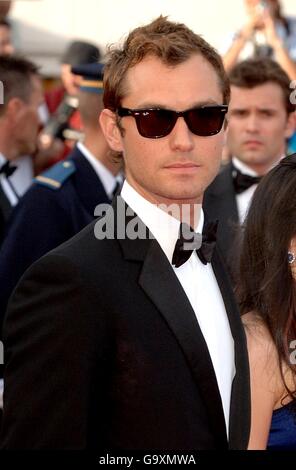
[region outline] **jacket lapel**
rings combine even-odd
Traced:
[[[230,163],[226,165],[216,177],[212,184],[209,186],[205,193],[204,201],[206,201],[206,205],[207,213],[211,211],[212,206],[216,214],[218,209],[223,215],[223,218],[238,221],[238,211],[236,201],[236,197],[233,184],[232,177],[233,165]]]
[[[232,386],[231,401],[229,423],[229,449],[246,449],[248,442],[250,426],[250,393],[248,355],[245,334],[231,286],[230,281],[222,263],[218,250],[215,249],[212,260],[212,265],[223,299],[228,317],[232,335],[234,340],[236,374],[234,378]]]
[[[13,208],[10,203],[4,191],[1,186],[1,182],[0,185],[0,212],[4,220],[7,220],[9,217],[11,213]]]
[[[125,260],[137,260],[143,263],[139,280],[139,284],[165,320],[186,359],[194,380],[204,401],[213,435],[216,435],[217,448],[227,448],[227,438],[222,404],[214,371],[207,346],[190,303],[169,262],[156,240],[147,238],[145,239],[130,240],[126,238],[118,241],[122,247]],[[143,234],[147,229],[139,218],[139,224],[143,225]]]
[[[239,221],[238,211],[235,193],[232,180],[232,164],[230,163],[224,167],[206,191],[204,196],[203,207],[210,220],[220,219],[220,223],[218,227],[217,235],[217,239],[224,253],[229,253],[232,249],[233,240]]]
[[[5,230],[7,224],[7,220],[8,220],[13,208],[10,204],[10,203],[7,197],[2,188],[0,182],[0,247],[1,245],[2,239],[4,238]]]

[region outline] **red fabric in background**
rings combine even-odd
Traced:
[[[54,113],[62,101],[66,92],[63,86],[53,88],[45,93],[45,99],[50,115]],[[61,160],[65,159],[72,149],[74,145],[70,145],[70,142],[64,142],[64,150],[60,153],[50,159],[47,165],[49,167]],[[75,111],[72,115],[69,121],[69,127],[75,130],[82,131],[82,124],[80,115],[79,111]]]

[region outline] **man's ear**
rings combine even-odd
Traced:
[[[111,110],[107,109],[103,109],[100,115],[99,120],[102,130],[109,145],[111,149],[117,152],[123,152],[122,137],[120,131],[116,122],[116,115]]]
[[[14,123],[18,118],[18,117],[22,112],[24,107],[24,103],[21,99],[17,97],[12,97],[7,104],[6,109],[6,115],[9,119],[11,123]]]
[[[285,132],[285,136],[286,138],[290,138],[292,136],[296,129],[296,112],[291,112],[293,113],[289,113],[287,120]]]

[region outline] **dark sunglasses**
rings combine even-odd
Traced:
[[[138,131],[141,136],[155,139],[167,136],[173,129],[179,117],[183,117],[190,131],[196,135],[201,136],[211,136],[220,132],[228,109],[228,105],[208,105],[190,109],[185,111],[179,112],[171,110],[155,108],[153,109],[130,109],[122,107],[118,108],[117,113],[119,117],[131,116],[135,118]]]

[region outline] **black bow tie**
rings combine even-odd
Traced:
[[[232,174],[232,175],[234,187],[236,194],[239,194],[243,192],[253,185],[258,184],[262,177],[260,176],[253,176],[241,173],[238,169],[234,168],[233,167]]]
[[[0,174],[2,173],[6,175],[6,177],[10,177],[15,171],[17,168],[18,167],[13,165],[8,161],[5,162],[0,168]]]
[[[174,251],[172,260],[172,264],[177,268],[186,262],[190,257],[193,251],[196,250],[198,256],[204,265],[211,262],[212,255],[215,247],[218,222],[218,220],[205,223],[202,235],[193,231],[193,230],[187,223],[180,223],[179,237],[177,240]]]

